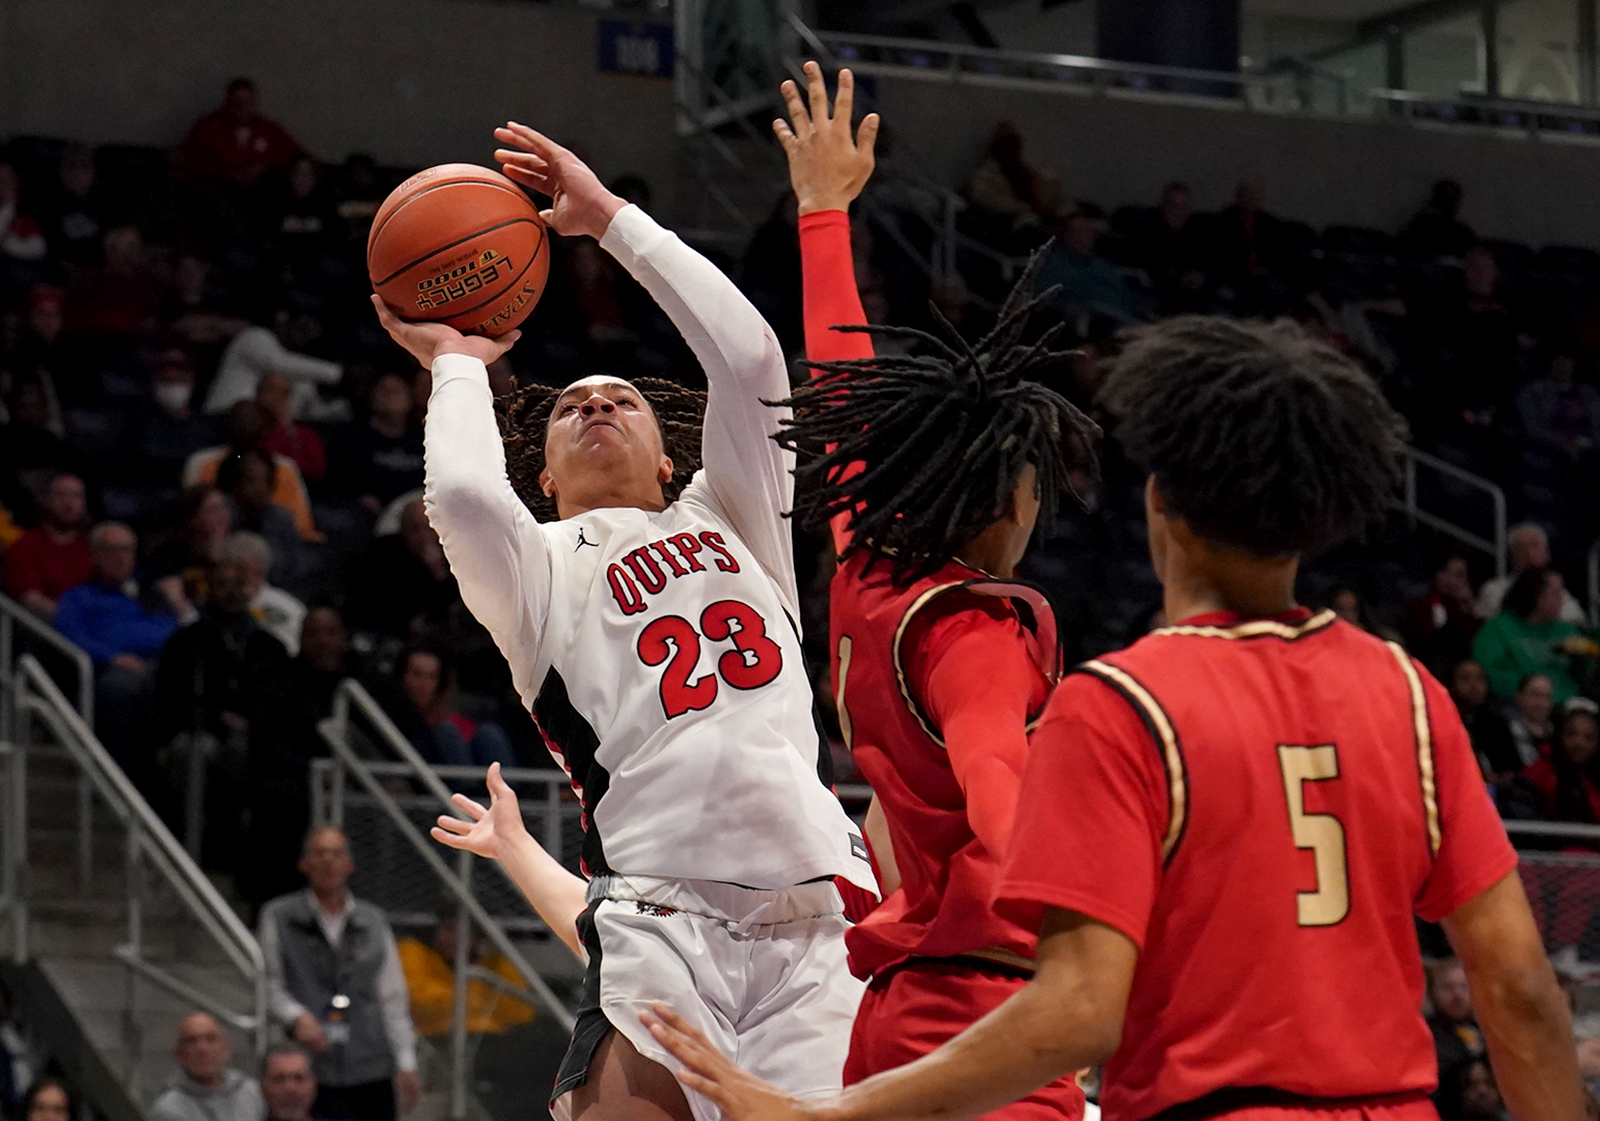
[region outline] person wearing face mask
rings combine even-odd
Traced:
[[[177,482],[189,457],[219,441],[222,433],[215,419],[199,412],[194,406],[194,371],[188,355],[179,348],[168,348],[160,353],[150,373],[149,397],[143,406],[134,442],[133,462],[149,483],[170,486]]]

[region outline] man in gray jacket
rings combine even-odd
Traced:
[[[267,1109],[256,1081],[227,1066],[232,1054],[231,1043],[219,1022],[207,1013],[194,1012],[181,1022],[174,1054],[181,1069],[172,1076],[166,1089],[152,1104],[151,1114],[155,1121],[264,1121]]]
[[[380,908],[352,897],[346,886],[355,866],[344,834],[329,825],[309,833],[299,865],[309,888],[276,898],[262,908],[258,932],[266,970],[270,1013],[311,1056],[319,1089],[313,1113],[330,1121],[395,1121],[397,1088],[402,1112],[411,1109],[420,1094],[408,993],[390,924]]]

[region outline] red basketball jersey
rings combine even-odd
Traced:
[[[1043,595],[1024,584],[999,580],[955,562],[906,587],[894,585],[888,564],[861,549],[841,562],[830,589],[833,680],[840,722],[855,759],[884,809],[902,886],[846,935],[852,972],[863,978],[911,956],[945,957],[981,949],[998,949],[1032,959],[1037,931],[994,915],[991,904],[999,873],[998,859],[977,839],[967,817],[968,802],[941,737],[936,699],[921,694],[919,668],[954,650],[953,640],[978,634],[979,642],[962,647],[989,651],[987,663],[950,667],[992,688],[1020,710],[997,724],[1015,723],[1015,735],[1042,709],[1056,672],[1057,649],[1053,616]]]
[[[1412,915],[1437,921],[1514,871],[1517,859],[1487,795],[1467,736],[1444,689],[1401,650],[1324,613],[1299,612],[1275,620],[1206,615],[1153,633],[1120,653],[1087,663],[1059,686],[1033,739],[998,908],[1020,922],[1037,923],[1044,905],[1077,911],[1123,931],[1140,946],[1120,1048],[1107,1065],[1103,1105],[1108,1121],[1139,1121],[1183,1105],[1200,1117],[1242,1105],[1421,1096],[1437,1082],[1434,1048],[1422,1016],[1423,976]]]

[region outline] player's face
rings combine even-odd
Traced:
[[[651,406],[631,383],[616,378],[592,377],[571,384],[558,397],[547,426],[545,450],[546,466],[540,480],[546,494],[586,508],[611,504],[609,497],[656,491],[671,477],[672,463],[665,455],[660,429]]]

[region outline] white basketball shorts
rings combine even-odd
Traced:
[[[570,1091],[586,1082],[598,1046],[613,1028],[622,1033],[640,1053],[674,1071],[682,1065],[656,1041],[638,1018],[656,1000],[669,1005],[743,1068],[798,1097],[820,1097],[839,1091],[854,1018],[864,987],[847,969],[844,933],[848,925],[834,884],[820,881],[773,892],[717,882],[606,875],[590,881],[589,905],[577,922],[589,959],[573,1037],[552,1095],[551,1110],[557,1121],[570,1118]],[[717,1121],[721,1114],[705,1097],[683,1088],[696,1121]]]

